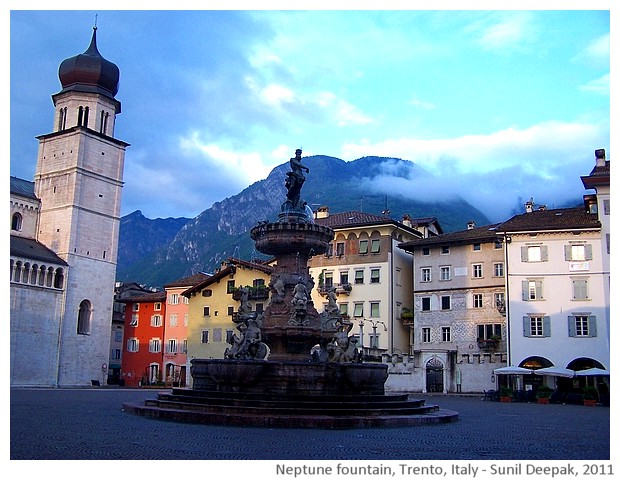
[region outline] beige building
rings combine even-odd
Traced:
[[[317,224],[328,226],[334,230],[334,237],[326,254],[313,256],[309,262],[310,273],[316,283],[311,295],[315,306],[320,313],[327,304],[327,292],[334,287],[341,314],[346,315],[353,324],[352,334],[358,334],[366,356],[378,360],[385,354],[399,354],[408,353],[410,340],[410,326],[402,314],[412,308],[412,290],[411,259],[409,255],[397,247],[399,243],[411,241],[422,237],[423,233],[414,228],[410,218],[401,223],[386,217],[356,211],[330,214],[328,208],[322,207],[317,211],[315,220]],[[420,227],[436,232],[439,228],[434,221],[420,222]]]
[[[190,365],[193,358],[224,358],[224,352],[230,345],[230,340],[233,334],[238,333],[233,318],[239,307],[238,289],[244,286],[251,287],[249,298],[253,311],[263,311],[269,300],[269,285],[272,267],[264,263],[244,261],[239,259],[229,258],[216,273],[190,288],[185,290],[181,293],[188,301],[187,361]]]
[[[477,227],[471,222],[465,230],[400,244],[400,248],[413,254],[414,302],[410,351],[410,362],[407,366],[408,375],[399,379],[407,390],[427,392],[477,392],[494,388],[493,369],[506,365],[505,281],[504,247],[495,231],[496,225]]]

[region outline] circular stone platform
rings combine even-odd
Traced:
[[[211,392],[188,389],[173,389],[172,393],[159,393],[157,399],[147,400],[144,404],[132,403],[124,403],[122,408],[125,412],[146,417],[179,422],[216,425],[282,428],[310,428],[343,429],[374,427],[396,427],[438,424],[453,422],[458,420],[458,412],[442,409],[434,405],[425,405],[425,400],[411,399],[408,394],[392,395],[372,395],[362,396],[332,395],[318,396],[296,395],[279,395]]]

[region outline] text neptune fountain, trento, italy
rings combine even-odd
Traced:
[[[285,183],[287,194],[276,223],[261,222],[249,232],[259,252],[274,256],[277,261],[269,284],[271,301],[263,312],[252,311],[247,292],[242,290],[239,309],[234,317],[237,330],[223,359],[192,359],[190,372],[194,382],[191,389],[175,389],[141,405],[123,404],[124,410],[136,414],[196,423],[281,427],[349,428],[368,426],[399,426],[447,422],[458,420],[458,413],[426,405],[423,400],[410,399],[408,394],[385,395],[384,386],[389,373],[387,364],[362,362],[356,338],[348,335],[353,325],[342,317],[332,297],[322,313],[317,312],[310,296],[315,283],[309,273],[308,260],[312,255],[325,253],[333,236],[333,229],[314,223],[312,211],[301,198],[301,190],[309,170],[303,163],[300,148],[290,160],[291,171],[287,172]]]

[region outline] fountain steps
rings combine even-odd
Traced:
[[[146,417],[201,424],[261,427],[312,428],[333,428],[388,427],[422,425],[452,422],[458,420],[458,413],[442,409],[434,405],[425,405],[424,400],[409,399],[408,395],[360,396],[335,395],[315,396],[284,395],[276,397],[262,394],[254,395],[218,392],[200,392],[175,388],[172,393],[160,393],[156,399],[147,401],[142,404],[127,403],[123,405],[124,411]]]

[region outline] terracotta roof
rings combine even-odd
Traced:
[[[166,284],[163,286],[164,288],[179,287],[190,287],[202,282],[210,277],[210,275],[205,273],[198,273],[193,275],[176,280]]]
[[[182,295],[187,296],[193,293],[200,291],[209,285],[215,283],[221,279],[226,277],[235,272],[232,270],[238,265],[259,270],[267,274],[271,274],[274,268],[262,263],[257,263],[231,258],[227,259],[228,266],[201,282],[182,292]]]
[[[130,296],[122,299],[118,300],[118,302],[125,303],[137,303],[160,302],[164,302],[167,295],[165,291],[160,292],[152,292]]]
[[[585,188],[589,189],[601,185],[609,185],[610,181],[610,163],[607,159],[603,165],[595,165],[595,166],[588,176],[582,176],[581,179],[583,184]]]
[[[322,226],[326,226],[332,228],[332,229],[358,227],[375,225],[390,224],[419,234],[419,232],[411,227],[406,226],[401,222],[395,220],[388,217],[357,211],[348,211],[350,212],[330,213],[328,217],[315,219],[315,223]],[[414,223],[413,218],[411,223]]]
[[[498,224],[488,225],[460,231],[443,234],[427,238],[400,243],[399,247],[407,251],[412,251],[414,248],[422,246],[439,245],[452,244],[450,245],[463,244],[471,244],[479,242],[491,242],[497,240],[496,228]]]
[[[591,214],[586,212],[583,206],[573,208],[537,210],[527,213],[514,216],[510,219],[500,224],[497,228],[497,232],[539,231],[554,230],[595,229],[600,229],[601,225],[596,214]]]
[[[62,265],[68,265],[67,263],[46,246],[39,242],[33,239],[10,235],[10,255],[15,256]]]

